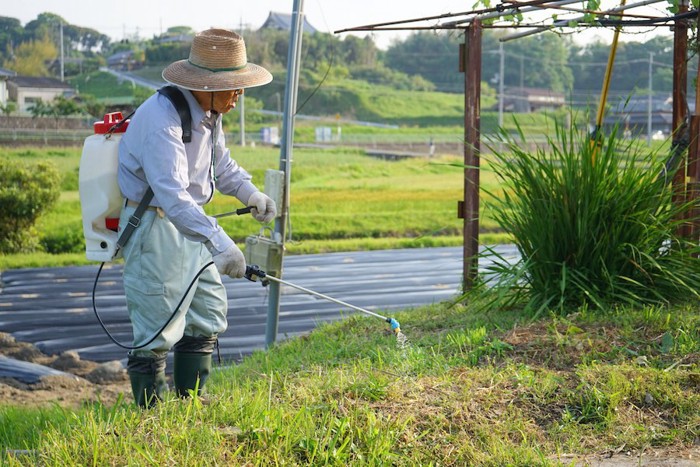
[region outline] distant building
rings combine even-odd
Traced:
[[[614,102],[609,102],[612,106],[606,113],[603,120],[604,129],[609,130],[616,126],[620,129],[620,133],[633,134],[644,134],[648,132],[649,119],[651,119],[651,133],[661,132],[668,135],[671,131],[673,109],[672,108],[672,96],[653,96],[650,103],[648,96],[633,96]],[[694,103],[689,100],[690,113],[694,112]]]
[[[137,60],[135,54],[133,50],[126,50],[114,54],[107,58],[107,66],[112,69],[124,71],[128,71],[140,68],[144,64]]]
[[[260,28],[261,29],[268,29],[290,31],[292,23],[292,15],[290,14],[275,12],[270,12],[268,17]],[[304,16],[303,32],[312,34],[318,32],[316,28],[311,25]]]
[[[527,113],[543,109],[547,109],[551,110],[563,107],[566,103],[564,94],[541,88],[513,87],[509,87],[504,90],[504,110],[511,112]]]
[[[0,68],[0,106],[5,106],[9,99],[7,80],[12,77],[16,76],[16,73],[13,71]]]
[[[9,100],[16,102],[17,110],[20,115],[26,115],[30,113],[30,109],[40,100],[47,103],[53,101],[56,97],[61,96],[69,97],[76,94],[76,90],[66,83],[54,78],[40,77],[15,76],[7,79],[7,84]]]

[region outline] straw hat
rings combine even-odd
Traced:
[[[220,91],[247,88],[268,84],[272,79],[272,75],[263,67],[247,62],[246,48],[243,38],[235,32],[222,29],[210,29],[195,35],[190,52],[189,59],[175,62],[164,69],[162,76],[168,82],[190,90],[203,91]]]

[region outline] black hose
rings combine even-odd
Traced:
[[[144,344],[137,346],[130,346],[120,343],[108,330],[99,315],[96,306],[96,289],[101,272],[105,264],[103,261],[99,268],[94,283],[92,291],[92,304],[94,313],[100,325],[111,341],[120,347],[127,350],[134,350],[141,349],[152,343],[167,327],[177,314],[178,311],[191,289],[201,274],[210,266],[215,263],[211,261],[201,268],[191,281],[181,299],[164,325]]]

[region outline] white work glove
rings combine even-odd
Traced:
[[[243,254],[237,245],[235,243],[223,252],[213,255],[212,258],[215,265],[220,274],[228,276],[235,279],[244,277],[246,270],[246,262]]]
[[[252,207],[251,213],[254,218],[260,222],[267,223],[276,217],[276,205],[274,201],[262,192],[255,192],[250,197],[246,205]]]

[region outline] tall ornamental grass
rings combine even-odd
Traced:
[[[700,289],[700,262],[698,245],[677,235],[683,214],[690,212],[692,205],[672,203],[672,189],[665,174],[666,159],[635,142],[618,138],[615,132],[592,143],[588,135],[574,127],[556,126],[554,138],[548,138],[548,145],[529,152],[522,131],[519,140],[502,131],[500,146],[494,145],[491,164],[504,189],[497,197],[492,193],[487,202],[494,210],[497,223],[512,236],[522,256],[516,264],[498,263],[490,273],[496,278],[490,282],[502,293],[494,295],[518,303],[524,302],[535,311],[547,309],[563,313],[584,305],[604,309],[619,304],[638,306],[645,304],[665,304],[696,298]]]

